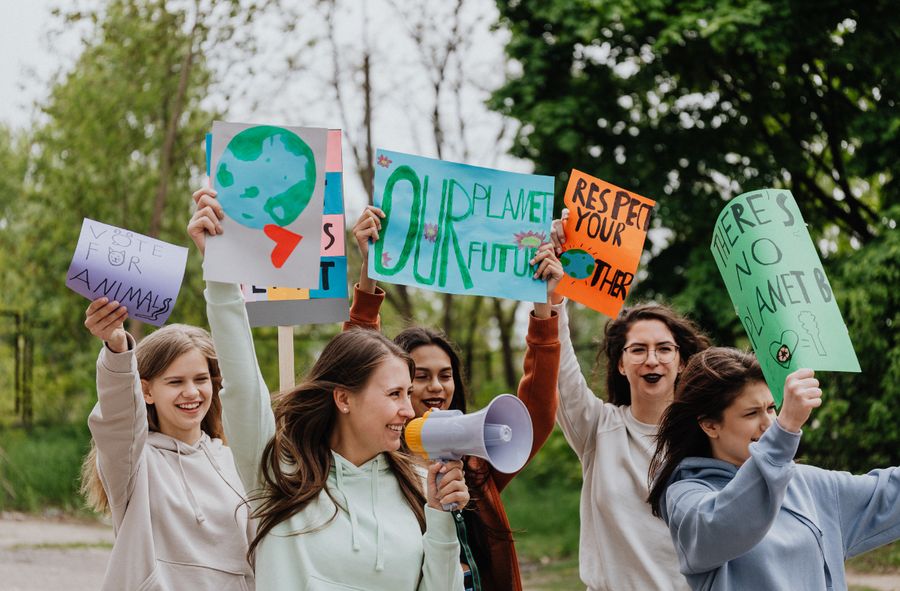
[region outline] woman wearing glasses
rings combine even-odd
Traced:
[[[680,574],[676,554],[668,531],[662,521],[653,516],[647,504],[649,464],[654,451],[657,425],[673,398],[676,379],[690,357],[709,346],[709,341],[692,322],[663,305],[645,304],[623,309],[618,318],[607,322],[598,358],[604,361],[606,372],[607,402],[597,398],[589,388],[579,366],[569,333],[566,309],[562,298],[554,298],[559,317],[560,360],[558,424],[582,464],[583,484],[580,505],[581,525],[579,555],[580,577],[589,590],[632,589],[685,590],[689,588],[685,578]],[[552,239],[559,252],[565,240],[563,229],[566,211],[562,220],[554,221]]]

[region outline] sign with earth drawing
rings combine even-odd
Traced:
[[[786,376],[799,368],[859,372],[860,368],[846,327],[815,247],[797,204],[789,190],[764,189],[743,194],[729,201],[718,216],[711,241],[711,250],[732,301],[759,360],[768,385],[776,401],[780,406]]]
[[[565,251],[559,257],[566,274],[555,291],[612,318],[617,316],[635,278],[655,201],[636,194],[584,173],[573,169],[566,190],[563,202],[570,212],[565,229],[566,238]]]
[[[320,241],[325,185],[325,165],[327,129],[217,122],[213,124],[210,151],[211,182],[226,215],[223,221],[223,234],[208,239],[204,261],[204,276],[206,280],[298,288],[317,288],[319,284],[320,258]]]
[[[374,203],[385,212],[380,239],[370,248],[369,273],[373,279],[420,287],[446,293],[493,296],[526,301],[546,302],[545,282],[533,278],[534,270],[530,262],[539,246],[548,240],[552,218],[554,181],[552,177],[507,172],[432,159],[379,149],[376,156]]]
[[[329,130],[325,171],[326,181],[325,196],[320,237],[321,251],[319,281],[317,289],[270,287],[246,284],[242,285],[250,326],[286,326],[342,322],[349,319],[349,310],[347,277],[348,273],[345,240],[344,208],[342,174],[341,130]]]

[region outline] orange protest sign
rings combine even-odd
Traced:
[[[566,274],[555,291],[613,318],[618,314],[633,281],[639,262],[649,224],[650,214],[656,202],[576,170],[572,170],[563,202],[570,211],[565,230],[566,237],[565,252],[559,257]]]

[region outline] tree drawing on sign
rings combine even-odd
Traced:
[[[809,335],[810,339],[815,347],[818,354],[822,356],[827,355],[821,338],[820,329],[815,315],[809,311],[804,311],[798,314],[798,318],[804,331]]]

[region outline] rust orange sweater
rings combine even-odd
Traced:
[[[480,458],[468,457],[466,478],[471,487],[473,474],[486,474],[479,496],[471,501],[488,531],[483,537],[487,543],[489,557],[475,556],[484,591],[522,591],[521,580],[513,536],[510,532],[510,525],[502,503],[500,494],[515,475],[498,472]],[[557,316],[555,310],[549,319],[540,319],[531,314],[529,320],[523,376],[519,384],[517,394],[529,411],[533,425],[533,443],[529,461],[546,441],[553,429],[558,402],[557,387],[560,353]],[[384,291],[377,287],[374,294],[363,291],[355,286],[349,321],[344,323],[344,331],[355,326],[380,330],[379,311],[385,296]],[[490,568],[481,568],[486,563]]]

